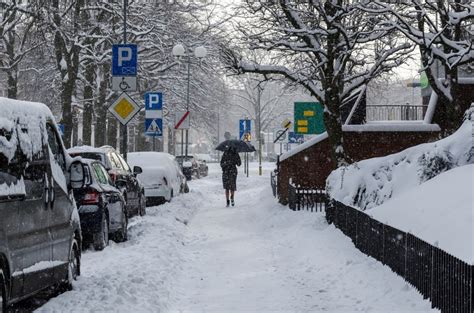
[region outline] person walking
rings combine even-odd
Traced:
[[[223,186],[225,190],[226,200],[226,205],[228,208],[230,204],[235,205],[234,199],[235,191],[236,191],[237,167],[241,165],[241,160],[239,155],[236,150],[232,147],[227,147],[221,159],[220,164],[223,172],[222,176],[223,182]],[[228,199],[230,195],[230,200]]]

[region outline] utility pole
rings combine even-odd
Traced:
[[[262,91],[260,85],[258,85],[258,103],[257,122],[257,132],[258,130],[257,136],[259,148],[258,154],[259,162],[259,176],[262,176],[262,147],[261,128],[261,95]]]
[[[122,153],[125,160],[127,160],[128,142],[128,126],[126,125],[122,125],[121,127],[122,139],[123,140],[122,145]],[[123,0],[123,44],[127,44],[127,12],[128,0]]]

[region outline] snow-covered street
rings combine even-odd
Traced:
[[[131,239],[125,244],[114,244],[101,252],[85,252],[82,261],[82,275],[74,286],[74,290],[58,296],[39,308],[38,312],[288,312],[430,312],[430,304],[387,268],[356,250],[349,239],[332,226],[328,226],[321,214],[305,212],[293,212],[278,204],[272,196],[268,177],[272,164],[266,164],[263,177],[259,177],[254,163],[249,179],[240,172],[235,207],[226,209],[218,166],[210,165],[210,177],[191,182],[191,193],[175,198],[171,203],[148,209],[148,216],[133,219],[129,230]]]

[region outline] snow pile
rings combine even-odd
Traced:
[[[49,119],[54,122],[53,116],[48,107],[40,103],[21,101],[0,97],[0,153],[4,155],[9,162],[13,159],[18,147],[20,147],[24,155],[30,160],[36,155],[42,152],[43,145],[42,136],[47,139],[46,130],[46,120]]]
[[[327,180],[327,190],[332,198],[347,205],[366,210],[380,205],[393,197],[401,194],[438,175],[443,172],[458,166],[474,163],[474,157],[472,148],[473,136],[472,120],[466,119],[458,131],[452,135],[436,142],[424,144],[409,148],[399,153],[377,158],[370,159],[355,163],[347,167],[341,167],[332,172]]]
[[[53,298],[36,311],[41,312],[166,312],[169,301],[169,290],[178,272],[182,271],[182,260],[181,251],[183,247],[184,234],[187,230],[187,225],[198,208],[205,205],[204,196],[201,192],[191,189],[190,193],[174,198],[172,203],[168,203],[159,207],[147,208],[147,215],[143,217],[135,217],[129,221],[129,239],[126,243],[116,244],[111,241],[109,246],[102,251],[85,251],[82,256],[81,263],[81,275],[75,283],[73,290]]]
[[[365,211],[375,219],[406,232],[410,232],[419,238],[432,244],[470,264],[474,264],[474,169],[474,164],[471,164],[455,168],[439,175],[430,180],[375,208]]]
[[[0,184],[0,197],[6,197],[16,195],[24,195],[26,194],[25,185],[23,178],[20,178],[22,179],[16,181],[9,184],[8,183],[4,183]]]

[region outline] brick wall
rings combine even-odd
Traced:
[[[325,187],[325,180],[332,171],[330,159],[330,150],[329,140],[326,139],[281,162],[280,163],[278,185],[278,191],[280,202],[284,204],[288,203],[288,182],[291,177],[293,182],[302,186],[311,187]],[[354,161],[383,156],[399,152],[413,146],[424,143],[433,141],[438,139],[438,132],[344,132],[344,139],[346,152]]]

